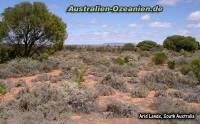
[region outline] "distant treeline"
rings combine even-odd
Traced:
[[[158,44],[157,43],[157,42],[149,40],[145,40],[141,42],[137,43],[139,44],[128,43],[117,45],[119,44],[103,45],[65,45],[64,48],[70,50],[79,50],[96,51],[109,51],[113,52],[118,51],[116,52],[123,51],[129,51],[146,50],[144,51],[156,50],[165,48],[171,50],[177,51],[178,52],[182,50],[189,51],[187,52],[192,52],[200,48],[199,42],[193,37],[189,36],[172,35],[172,36],[167,37],[164,41],[162,45]]]

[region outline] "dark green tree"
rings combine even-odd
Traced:
[[[163,45],[164,47],[171,50],[180,51],[182,49],[188,51],[193,51],[198,49],[198,43],[195,38],[191,37],[192,36],[187,36],[173,35],[174,36],[170,36],[165,39]]]
[[[27,2],[23,2],[19,4],[18,4],[13,7],[6,8],[2,14],[2,21],[0,24],[0,42],[2,43],[9,44],[9,45],[14,47],[16,56],[20,56],[27,57],[31,56],[36,53],[39,53],[42,49],[47,48],[51,48],[55,50],[59,50],[62,49],[64,41],[67,35],[65,23],[58,17],[50,12],[48,10],[45,4],[40,2],[35,2],[31,3]]]
[[[138,44],[137,46],[142,50],[147,50],[148,51],[152,49],[153,48],[155,48],[159,46],[156,42],[150,40],[147,40],[143,41],[139,43]]]

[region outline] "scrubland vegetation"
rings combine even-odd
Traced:
[[[155,124],[159,123],[170,124],[200,124],[200,55],[199,44],[194,37],[186,36],[180,36],[176,35],[167,37],[162,46],[153,41],[148,40],[140,42],[136,45],[128,43],[123,46],[63,46],[63,42],[67,35],[66,27],[60,18],[49,12],[47,8],[44,4],[39,2],[29,3],[25,2],[5,10],[0,26],[0,109],[0,124],[69,124],[73,123],[78,124],[86,124],[103,123],[110,124],[116,122],[116,124],[151,123]],[[197,117],[193,120],[138,120],[138,114],[141,113],[195,113]],[[22,19],[17,18],[21,15]],[[12,38],[10,34],[14,34]]]
[[[165,49],[161,50],[155,46],[159,50],[154,49],[150,50],[148,55],[142,55],[146,50],[135,47],[131,51],[129,47],[126,51],[124,47],[120,47],[114,52],[99,50],[104,48],[91,49],[83,48],[70,49],[66,47],[62,50],[46,57],[38,58],[16,58],[0,65],[0,71],[1,83],[0,87],[1,99],[1,110],[0,123],[10,123],[14,120],[19,123],[28,123],[30,122],[34,124],[39,123],[68,123],[72,122],[77,123],[91,123],[96,122],[103,118],[102,123],[106,123],[111,119],[120,119],[119,122],[125,122],[130,123],[126,119],[131,119],[130,122],[134,122],[137,118],[138,113],[142,112],[163,113],[195,113],[199,118],[200,112],[200,108],[199,57],[199,51],[189,52],[190,55],[185,57],[182,53]],[[175,123],[184,123],[199,124],[199,119],[197,118],[194,120],[183,121],[179,120],[163,120],[162,123],[170,124]],[[74,115],[80,117],[80,119],[73,119]],[[54,70],[59,71],[58,75],[53,73]],[[138,120],[138,124],[145,121]],[[158,123],[154,119],[152,123]],[[7,98],[11,94],[12,98]],[[112,49],[112,47],[108,47],[107,49]],[[78,115],[75,113],[81,113]],[[147,122],[150,120],[144,120]],[[86,115],[89,117],[84,117]]]

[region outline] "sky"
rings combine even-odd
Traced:
[[[14,5],[24,1],[34,2],[37,1],[43,2],[47,5],[49,10],[53,13],[62,18],[62,19],[67,25],[68,38],[66,39],[65,44],[93,44],[116,43],[132,43],[136,44],[144,40],[151,40],[155,41],[161,45],[167,36],[178,34],[187,36],[189,35],[195,37],[200,42],[200,0],[0,0],[0,13],[2,13],[5,8],[14,6]],[[141,5],[146,6],[162,5],[164,7],[164,11],[159,13],[67,13],[66,10],[70,5],[80,6],[83,5],[103,5],[110,6],[114,5],[133,6]]]

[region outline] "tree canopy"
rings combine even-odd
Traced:
[[[18,4],[13,7],[10,7],[6,8],[2,14],[2,20],[0,23],[0,43],[4,43],[14,47],[15,51],[15,54],[17,54],[17,56],[22,56],[27,57],[31,56],[35,53],[39,53],[41,49],[45,47],[49,48],[54,48],[54,50],[57,50],[62,49],[64,41],[67,35],[66,28],[66,24],[58,17],[50,12],[49,12],[47,7],[44,3],[38,2],[32,2],[34,3],[27,2],[23,2],[19,4]]]
[[[198,49],[198,46],[199,44],[194,37],[188,36],[172,35],[174,36],[170,36],[165,39],[163,45],[164,47],[171,50],[180,51],[182,49],[188,51],[193,51]]]
[[[143,41],[138,43],[138,45],[137,45],[140,49],[149,51],[150,50],[153,48],[160,46],[155,42],[150,40],[145,40]]]

